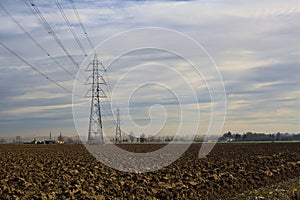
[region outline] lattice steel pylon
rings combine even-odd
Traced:
[[[87,79],[86,84],[91,85],[91,87],[88,91],[85,97],[90,98],[91,98],[91,102],[90,115],[88,133],[88,144],[99,144],[104,143],[103,134],[102,120],[101,111],[101,99],[103,98],[107,98],[107,97],[104,91],[100,86],[101,85],[108,85],[103,77],[103,73],[105,72],[105,69],[102,64],[98,59],[96,53],[94,57],[94,58],[90,63],[86,69],[87,72],[92,72],[90,76]]]
[[[121,131],[120,122],[120,111],[118,107],[116,114],[117,119],[116,120],[116,131],[115,142],[117,143],[121,143],[122,141]]]

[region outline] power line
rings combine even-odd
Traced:
[[[61,68],[68,74],[73,78],[75,79],[75,76],[73,74],[63,67],[63,65],[58,62],[53,56],[51,56],[49,52],[44,48],[38,42],[30,33],[26,31],[23,27],[9,12],[2,4],[0,1],[0,6],[4,12],[8,15],[13,22],[24,32],[27,36],[49,57]]]
[[[68,18],[65,13],[61,5],[58,0],[55,0],[55,3],[58,9],[65,21],[69,29],[78,45],[83,52],[86,57],[87,55],[83,47],[83,46],[80,41],[76,33],[72,27],[69,20],[68,19]]]
[[[18,58],[24,63],[34,70],[36,72],[48,80],[53,83],[57,86],[61,88],[69,93],[73,94],[73,92],[59,83],[54,80],[48,76],[44,73],[40,71],[35,67],[24,59],[11,49],[1,42],[0,43],[1,47],[2,46],[12,54]],[[79,94],[78,96],[80,96]]]
[[[83,24],[77,9],[73,0],[68,0],[71,2],[72,6],[72,7],[77,18],[84,33],[86,37],[86,39],[87,39],[92,50],[94,51],[94,46],[90,39],[86,30]]]
[[[28,0],[28,2],[26,5],[29,7],[33,14],[34,14],[41,24],[50,35],[54,38],[57,43],[66,54],[73,63],[78,70],[79,70],[79,65],[69,53],[66,49],[63,44],[58,37],[55,32],[51,27],[50,25],[42,14],[37,6],[34,2],[33,0]]]

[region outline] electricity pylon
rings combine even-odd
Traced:
[[[121,143],[122,141],[121,133],[120,120],[120,111],[118,107],[116,115],[117,118],[116,123],[116,134],[115,139],[116,143]]]
[[[107,84],[103,77],[103,73],[105,72],[105,69],[102,64],[98,59],[96,54],[95,53],[94,59],[91,61],[86,70],[88,72],[92,72],[90,76],[87,79],[86,84],[91,85],[91,87],[88,91],[85,97],[90,98],[91,98],[90,117],[89,121],[88,138],[88,144],[99,144],[104,143],[103,136],[102,118],[101,113],[101,99],[103,98],[107,98],[107,97],[104,91],[100,86],[101,85],[107,85]]]

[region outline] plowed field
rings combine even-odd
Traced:
[[[139,174],[121,172],[110,168],[99,162],[87,151],[83,145],[0,145],[0,199],[221,199],[233,197],[238,194],[295,178],[300,177],[300,143],[231,143],[229,144],[217,144],[213,150],[206,158],[198,159],[198,154],[201,144],[193,144],[183,156],[169,166],[158,171]],[[164,144],[120,144],[121,148],[137,152],[143,152],[160,148]]]

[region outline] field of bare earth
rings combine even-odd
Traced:
[[[261,199],[272,199],[272,194],[277,194],[273,185],[293,180],[290,188],[284,188],[288,191],[285,195],[286,199],[297,199],[300,188],[297,184],[300,177],[300,143],[218,143],[206,158],[199,159],[197,154],[202,144],[192,144],[188,151],[174,163],[158,171],[139,174],[122,172],[108,167],[98,161],[81,145],[0,145],[0,199],[257,199],[256,194],[263,188],[268,188],[268,194],[262,195]],[[136,152],[146,152],[161,148],[165,144],[118,144],[121,148]]]

